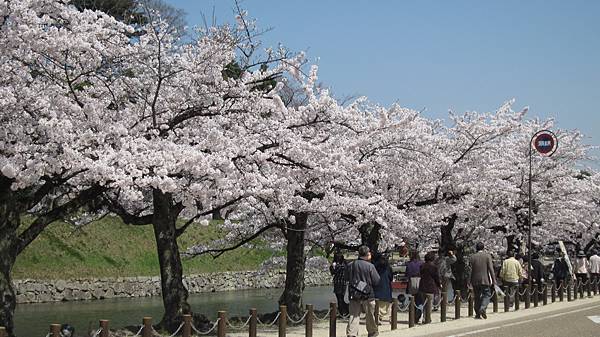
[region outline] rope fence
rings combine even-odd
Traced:
[[[276,316],[273,322],[267,324],[262,322],[259,318],[257,318],[258,324],[259,324],[266,327],[270,327],[276,324],[277,323],[279,318],[281,314],[281,312],[279,312]]]
[[[336,336],[337,319],[350,319],[352,315],[341,315],[337,310],[337,306],[334,301],[323,315],[314,312],[312,305],[308,304],[300,316],[289,315],[285,306],[281,306],[272,321],[266,323],[260,320],[255,309],[250,309],[250,316],[240,325],[233,324],[228,320],[226,311],[219,311],[217,319],[202,330],[194,324],[191,315],[183,315],[183,320],[174,332],[164,336],[173,337],[180,336],[185,337],[215,335],[219,337],[226,337],[228,328],[239,332],[247,328],[249,337],[257,337],[257,327],[270,328],[278,324],[279,336],[285,337],[288,323],[295,325],[304,325],[306,330],[305,335],[312,336],[313,320],[321,322],[329,320],[329,336]],[[583,294],[584,288],[587,292],[587,297],[590,298],[599,293],[600,278],[581,281],[537,284],[530,288],[526,286],[521,290],[512,286],[504,286],[504,292],[493,290],[490,297],[494,312],[498,312],[499,297],[504,303],[504,312],[520,310],[520,297],[525,296],[525,309],[529,309],[529,301],[532,300],[533,306],[547,305],[549,296],[555,302],[557,295],[562,302],[565,291],[569,302],[584,298]],[[465,317],[461,313],[461,307],[466,303],[469,312],[466,317],[473,317],[473,305],[475,294],[472,289],[468,289],[461,297],[461,290],[456,290],[452,299],[447,299],[447,292],[440,293],[439,300],[435,301],[433,295],[427,294],[417,303],[415,296],[407,295],[405,301],[400,302],[395,298],[391,306],[390,321],[392,331],[398,328],[398,312],[408,314],[408,327],[411,328],[417,325],[417,313],[421,313],[423,324],[431,323],[432,308],[439,305],[440,313],[440,321],[445,322],[447,318],[447,309],[449,305],[454,305],[454,320]],[[143,317],[143,323],[132,337],[151,337],[159,334],[153,327],[151,317]],[[100,325],[98,329],[90,332],[85,336],[94,337],[110,337],[109,320],[100,320]],[[60,329],[60,324],[51,324],[49,332],[45,337],[64,337]],[[8,333],[5,328],[0,327],[0,337],[7,337]],[[377,306],[375,311],[378,316],[379,311]],[[375,318],[379,323],[379,317]]]

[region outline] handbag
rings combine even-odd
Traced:
[[[371,288],[369,284],[363,281],[359,280],[351,284],[349,288],[351,289],[349,291],[350,299],[365,300],[369,299],[371,292]]]

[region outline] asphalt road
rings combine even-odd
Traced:
[[[482,325],[468,330],[468,328],[427,335],[435,337],[460,337],[464,336],[485,337],[516,337],[520,336],[535,337],[562,337],[566,336],[573,337],[600,337],[600,304],[595,303],[591,305],[577,308],[568,308],[550,313],[531,315],[518,319]],[[598,316],[598,323],[593,322],[588,316]]]

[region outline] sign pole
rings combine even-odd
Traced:
[[[532,266],[532,250],[531,246],[532,244],[531,240],[532,226],[532,168],[533,148],[535,148],[537,152],[544,156],[552,156],[558,147],[558,140],[555,134],[548,130],[542,130],[537,132],[531,137],[529,145],[529,165],[528,202],[528,268],[527,272],[529,276],[528,279],[529,289],[532,289],[532,278],[530,273]]]
[[[531,246],[532,219],[532,161],[533,153],[532,144],[536,135],[534,134],[531,139],[529,145],[529,168],[528,191],[528,251],[528,268],[527,272],[529,289],[531,289],[532,285],[531,269],[532,269],[531,265],[532,261]]]

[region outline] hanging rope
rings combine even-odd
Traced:
[[[177,335],[184,325],[184,323],[182,322],[176,331],[171,335],[168,337],[175,337]],[[156,332],[154,329],[153,330]]]
[[[425,300],[422,304],[418,305],[417,306],[416,301],[414,305],[415,309],[417,309],[423,311],[425,306],[427,305],[428,301],[428,299],[425,299]]]
[[[453,304],[456,299],[456,293],[455,291],[453,298],[450,300],[447,299],[447,304]]]
[[[214,331],[218,324],[221,319],[222,318],[218,318],[215,322],[213,326],[208,330],[204,332],[199,331],[194,325],[195,324],[192,324],[192,328],[197,334],[202,335],[207,335]]]
[[[145,326],[141,325],[139,330],[138,331],[134,336],[135,337],[141,336],[140,335],[142,331],[143,331],[144,327]]]
[[[257,323],[264,326],[269,327],[274,325],[278,320],[281,314],[279,311],[272,323],[266,324],[261,321],[260,318],[257,317]]]
[[[251,319],[251,315],[242,326],[235,326],[231,324],[229,320],[227,320],[227,325],[231,328],[235,330],[239,330],[243,329],[248,326],[249,323]]]
[[[323,318],[319,318],[313,311],[313,314],[314,318],[319,321],[323,321],[326,320],[329,316],[331,312],[331,308],[329,308],[329,309],[326,314],[325,314]]]
[[[304,320],[308,313],[308,311],[305,311],[303,315],[300,319],[296,321],[292,319],[293,318],[289,316],[286,312],[287,318],[292,324],[298,324],[302,322]]]
[[[98,337],[99,335],[103,330],[102,328],[99,328],[93,335],[92,337]]]
[[[403,308],[402,306],[401,308],[400,303],[398,303],[397,308],[398,311],[403,312],[407,311],[410,305],[410,300]]]

